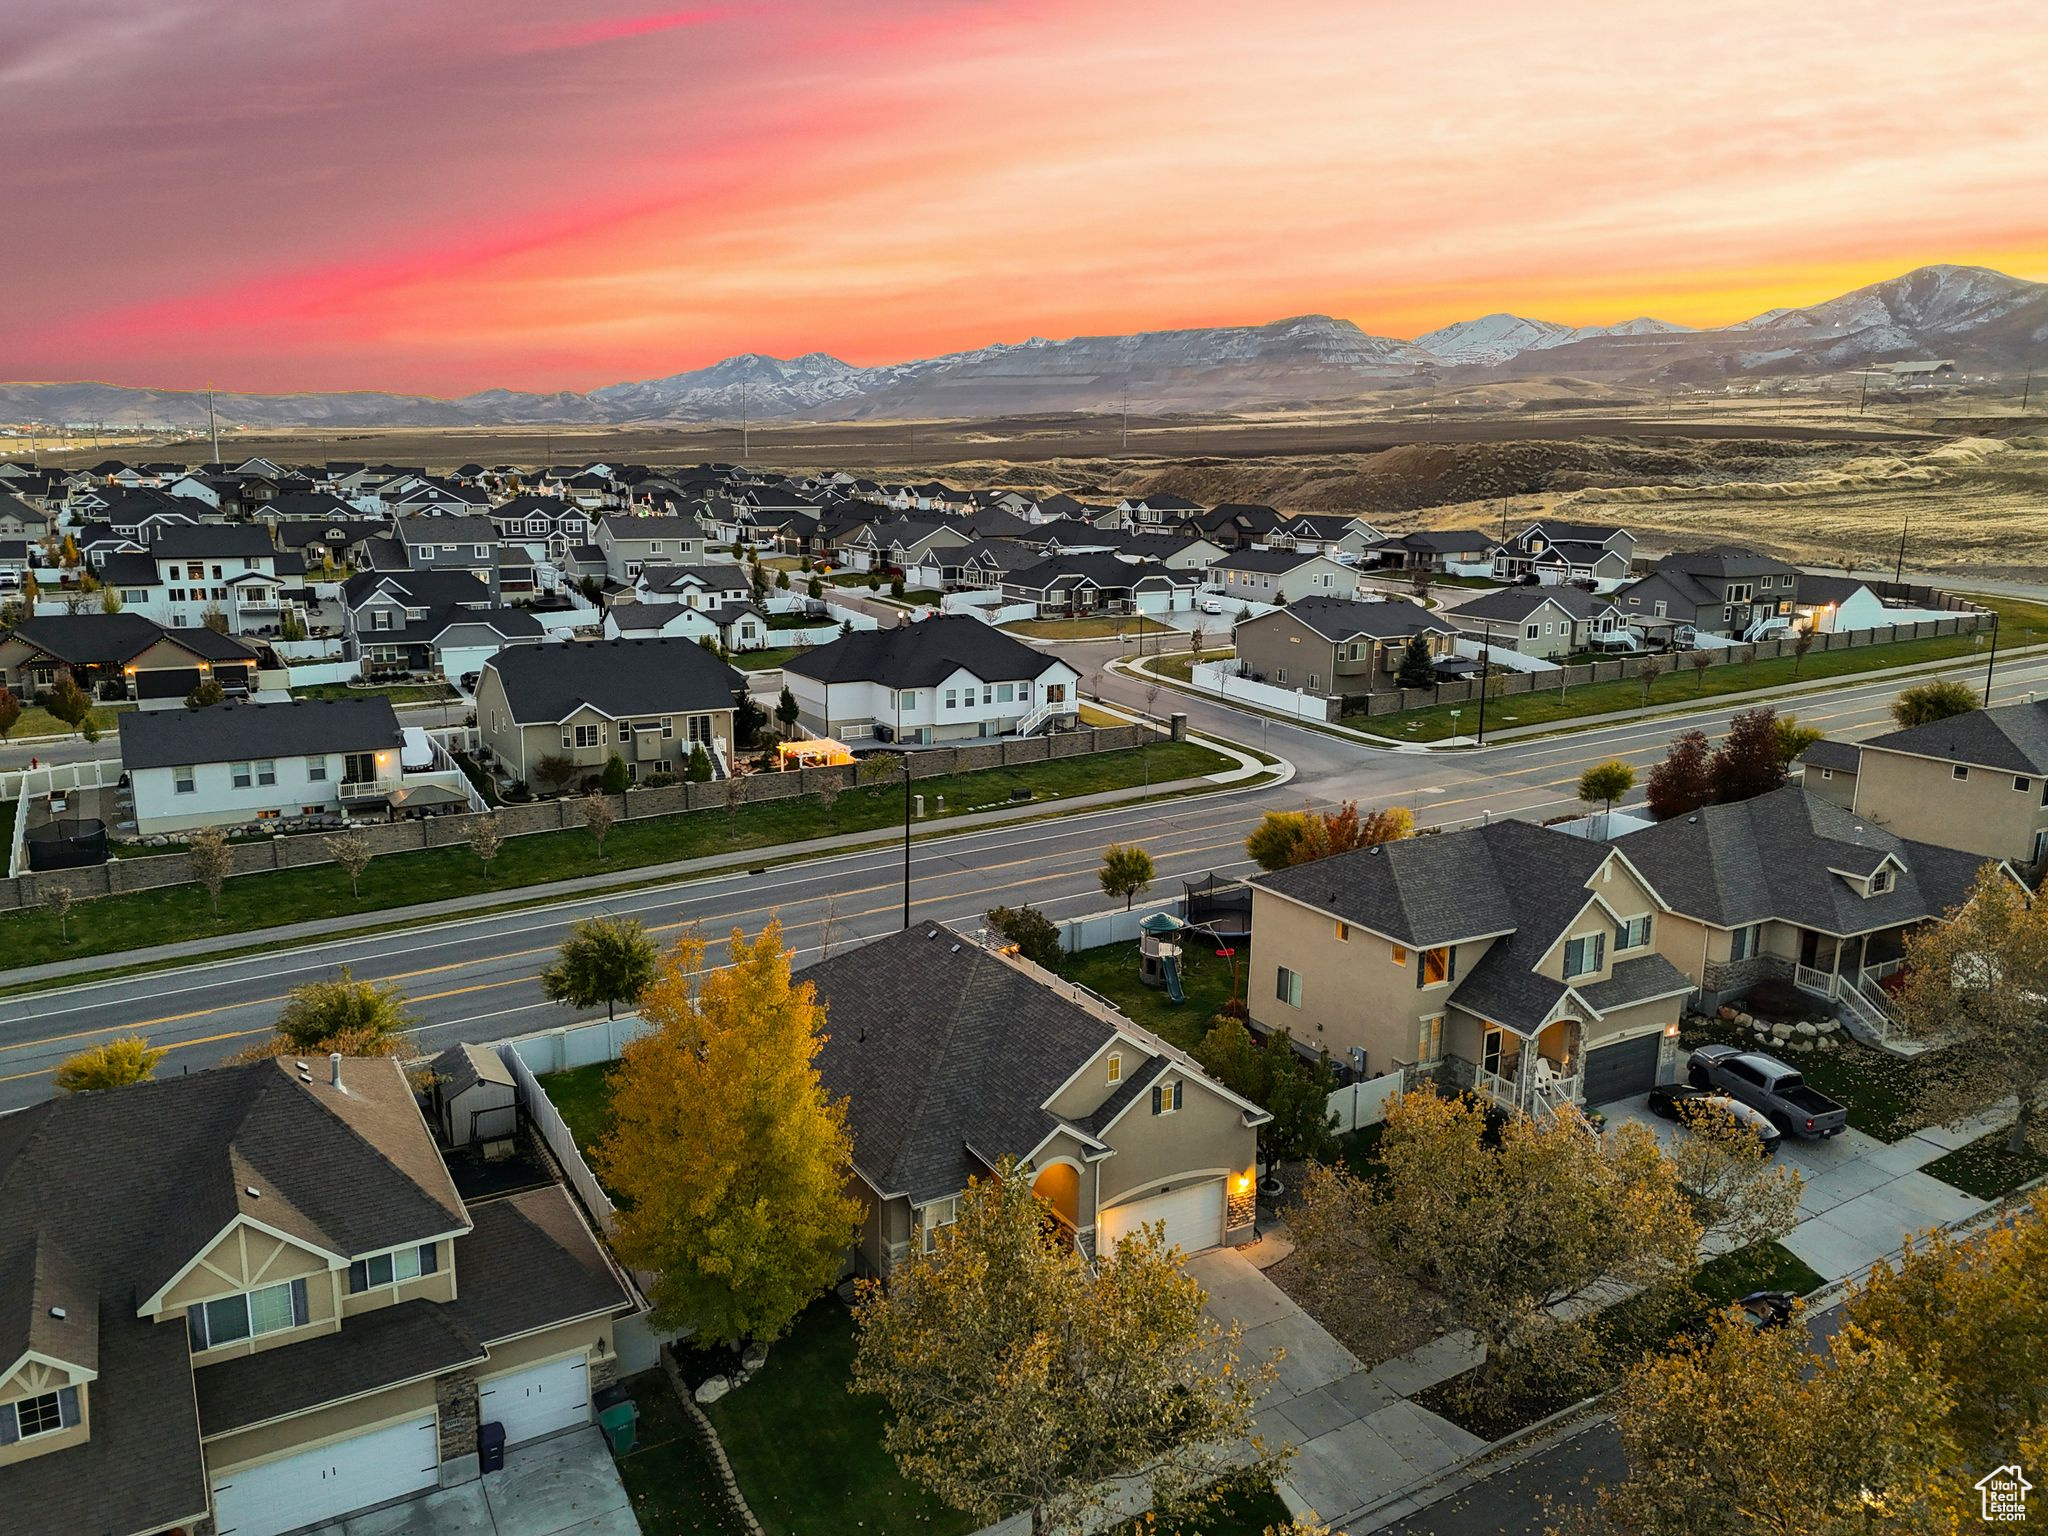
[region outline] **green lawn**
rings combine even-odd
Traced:
[[[445,683],[396,683],[373,686],[354,686],[346,683],[335,682],[299,686],[291,689],[292,698],[311,700],[334,700],[381,695],[389,699],[394,705],[449,701],[458,697],[456,690]]]
[[[242,876],[226,882],[216,920],[196,884],[81,901],[69,917],[72,942],[61,954],[81,958],[192,938],[230,934],[317,918],[352,915],[452,897],[513,891],[540,883],[688,859],[766,849],[814,837],[899,827],[903,810],[899,784],[846,790],[829,811],[812,799],[762,802],[744,806],[733,816],[714,808],[668,817],[618,822],[607,839],[602,863],[588,833],[578,829],[508,838],[487,873],[465,845],[377,857],[362,876],[360,898],[351,895],[346,875],[333,864]],[[1027,789],[1041,802],[1140,785],[1153,784],[1220,771],[1230,760],[1194,742],[1160,742],[1139,751],[1109,752],[915,781],[927,804],[926,826],[941,821],[935,799],[944,796],[947,816],[1011,802],[1012,791]],[[0,971],[52,959],[59,954],[56,918],[40,907],[0,916]]]
[[[538,1082],[549,1099],[562,1116],[578,1147],[587,1153],[609,1132],[611,1120],[609,1079],[614,1063],[599,1062],[539,1076]]]
[[[1977,1140],[1925,1166],[1923,1171],[1969,1194],[1985,1200],[1994,1200],[2033,1180],[2048,1174],[2048,1156],[2027,1148],[2014,1153],[2008,1146],[2009,1133],[2002,1129]]]
[[[1000,626],[1007,632],[1027,639],[1070,640],[1136,637],[1141,633],[1155,635],[1176,633],[1171,627],[1149,618],[1134,615],[1024,620]]]
[[[745,1385],[706,1408],[750,1507],[769,1536],[844,1536],[857,1532],[965,1536],[981,1523],[948,1508],[902,1476],[883,1446],[883,1406],[880,1398],[852,1396],[847,1390],[855,1348],[851,1315],[833,1298],[814,1303],[798,1320],[791,1334],[771,1347],[764,1368]]]
[[[39,706],[25,703],[19,718],[8,734],[8,741],[27,743],[42,737],[67,737],[77,734],[72,727],[59,720]],[[117,729],[116,715],[136,708],[132,703],[103,703],[93,705],[91,717],[97,724],[104,738],[112,738]]]
[[[1653,683],[1647,702],[1650,706],[1678,704],[1698,698],[1805,683],[1880,669],[1984,656],[1976,635],[1966,634],[1808,654],[1803,663],[1791,656],[1739,665],[1717,666],[1697,675],[1682,660]],[[1498,728],[1543,725],[1645,707],[1644,690],[1637,680],[1625,679],[1579,686],[1561,695],[1554,689],[1487,699],[1488,726]],[[1478,700],[1373,716],[1346,714],[1345,723],[1404,740],[1431,741],[1447,738],[1452,732],[1451,710],[1459,710],[1458,733],[1471,735],[1477,722]],[[1979,600],[2000,613],[2000,650],[2048,642],[2048,605],[1985,597]]]
[[[1164,991],[1146,986],[1140,978],[1137,943],[1131,942],[1098,947],[1069,956],[1061,968],[1061,975],[1106,997],[1133,1020],[1183,1049],[1191,1049],[1199,1043],[1215,1014],[1232,995],[1231,961],[1219,958],[1198,943],[1184,946],[1183,990],[1188,1000],[1180,1005],[1169,1001]],[[1237,961],[1241,968],[1245,959],[1241,953]]]
[[[745,671],[754,672],[777,669],[804,652],[802,647],[780,647],[733,653],[730,658],[732,664]]]
[[[658,1368],[623,1379],[639,1410],[635,1450],[617,1460],[617,1468],[644,1536],[745,1536],[746,1528],[726,1500],[720,1478],[697,1431],[688,1422],[666,1374]]]
[[[1178,653],[1159,658],[1148,663],[1150,670],[1184,684],[1189,683],[1195,659],[1191,653]],[[1202,659],[1205,663],[1235,658],[1234,648],[1226,647],[1213,649],[1204,647]]]

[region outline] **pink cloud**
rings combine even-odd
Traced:
[[[705,7],[670,12],[625,16],[584,23],[533,34],[526,40],[510,43],[507,51],[520,52],[559,51],[648,36],[680,29],[704,26],[724,19],[729,14],[725,7]]]

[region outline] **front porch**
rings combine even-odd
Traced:
[[[1798,960],[1794,962],[1790,979],[1802,992],[1836,1004],[1851,1029],[1869,1043],[1885,1044],[1896,1026],[1897,1014],[1883,983],[1905,969],[1904,944],[1909,928],[1903,926],[1846,938],[1801,930]]]
[[[1526,1114],[1553,1113],[1566,1104],[1579,1106],[1583,1093],[1583,1022],[1567,1015],[1550,1021],[1530,1037],[1497,1025],[1484,1026],[1473,1089],[1504,1108]]]

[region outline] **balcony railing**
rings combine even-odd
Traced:
[[[344,801],[386,798],[400,786],[401,780],[396,776],[385,776],[366,780],[343,780],[338,787],[339,798]]]

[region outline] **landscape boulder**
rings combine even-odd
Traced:
[[[698,1405],[707,1405],[723,1398],[731,1389],[731,1381],[721,1374],[709,1378],[695,1390],[693,1396]]]

